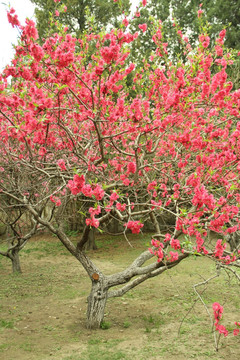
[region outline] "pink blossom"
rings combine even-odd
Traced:
[[[16,12],[15,11],[12,7],[8,13],[7,11],[7,15],[8,21],[12,26],[12,27],[16,26],[20,26],[20,21],[19,23],[18,16],[16,15],[12,15]]]
[[[39,62],[43,58],[44,54],[44,52],[41,46],[37,44],[31,44],[30,47],[31,52],[35,60]]]
[[[102,197],[103,199],[105,193],[101,186],[97,185],[96,185],[92,193],[95,196],[96,200],[102,200]]]
[[[61,205],[61,201],[58,197],[55,202],[56,207],[57,206],[60,206]]]
[[[113,192],[110,197],[110,201],[112,202],[116,201],[119,197],[119,195],[115,192]]]
[[[119,45],[112,45],[108,47],[107,46],[100,49],[102,50],[100,50],[103,60],[108,64],[109,64],[113,61],[116,61],[118,57],[119,53],[120,47]]]
[[[224,334],[225,338],[228,334],[228,330],[226,329],[224,325],[218,324],[216,325],[216,329],[220,334]]]
[[[140,29],[144,32],[143,33],[147,30],[147,25],[145,22],[144,24],[140,24],[138,25],[139,29]]]
[[[46,154],[47,150],[46,151],[45,147],[41,147],[39,150],[39,152],[38,152],[40,156],[44,156]]]
[[[168,232],[167,234],[166,232],[164,242],[167,242],[171,240],[171,236]]]
[[[238,329],[234,329],[233,332],[234,337],[235,336],[239,335],[240,330]]]
[[[125,27],[127,27],[129,23],[127,19],[128,18],[124,18],[122,22]]]
[[[133,175],[136,171],[136,164],[132,162],[130,162],[129,164],[128,162],[127,169],[128,174],[129,173],[133,173]]]
[[[225,250],[227,245],[226,243],[222,245],[222,240],[220,239],[218,239],[215,246],[215,250],[214,253],[215,257],[219,258],[220,259],[222,258],[224,251]]]
[[[203,47],[206,48],[209,46],[210,41],[210,37],[206,35],[202,34],[200,35],[199,36],[199,40],[202,44]]]
[[[98,220],[94,217],[90,217],[92,218],[87,218],[86,221],[85,220],[87,226],[92,226],[96,228],[98,228],[100,223],[99,224],[99,220]]]
[[[128,223],[123,224],[129,229],[133,232],[131,233],[136,233],[136,234],[140,232],[140,230],[144,225],[139,221],[128,221]]]
[[[157,182],[156,181],[152,181],[152,182],[148,184],[147,189],[148,191],[153,190],[155,190],[155,188],[157,184]]]
[[[176,252],[169,251],[171,252],[169,252],[170,256],[170,261],[173,262],[178,260],[178,253]]]
[[[55,203],[56,206],[60,206],[61,205],[61,201],[58,197],[51,195],[50,196],[50,202],[51,200],[54,204]]]
[[[95,71],[96,74],[100,76],[100,74],[101,76],[104,70],[104,67],[102,66],[96,66]]]
[[[222,40],[226,35],[226,29],[224,29],[220,31],[219,36]]]
[[[62,159],[59,159],[57,162],[57,164],[62,171],[68,170],[67,169],[65,163],[66,162]]]
[[[171,247],[176,250],[181,248],[181,246],[179,240],[177,239],[172,238],[170,242]]]
[[[85,180],[84,175],[79,176],[78,174],[74,175],[74,176],[73,180],[69,180],[67,186],[70,190],[73,195],[76,195],[82,191],[83,191],[84,186],[85,184]]]
[[[126,207],[126,204],[122,204],[118,202],[116,204],[116,208],[120,211],[125,211]]]
[[[212,304],[213,312],[214,310],[214,315],[215,319],[217,322],[222,318],[223,308],[219,303],[215,302]]]
[[[92,188],[90,184],[85,184],[87,185],[83,185],[81,190],[83,194],[87,197],[92,197],[93,193]]]
[[[89,213],[93,216],[95,215],[99,215],[101,213],[101,209],[99,205],[98,204],[97,208],[90,207],[89,209]]]

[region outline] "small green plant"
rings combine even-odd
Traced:
[[[100,327],[102,328],[100,329],[106,330],[110,328],[111,327],[111,323],[106,321],[104,321],[102,322]]]
[[[32,344],[31,344],[27,342],[22,344],[21,343],[20,348],[23,349],[25,351],[31,352],[32,350]]]
[[[145,316],[144,319],[145,321],[151,324],[155,323],[154,322],[154,317],[150,314],[149,316]]]
[[[44,329],[48,331],[52,331],[56,329],[50,325],[46,325],[45,327],[44,325]]]
[[[131,322],[130,322],[127,320],[125,320],[123,324],[124,329],[125,328],[129,328],[131,326]]]
[[[89,345],[95,345],[101,343],[101,339],[99,339],[93,338],[95,339],[90,339],[88,342]]]
[[[14,322],[13,320],[7,321],[9,320],[0,319],[0,328],[6,328],[13,329],[14,327]]]

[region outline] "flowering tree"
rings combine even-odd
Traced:
[[[174,64],[168,59],[167,45],[162,41],[161,22],[157,26],[153,38],[157,48],[155,54],[145,61],[139,71],[134,70],[135,65],[127,61],[131,44],[139,35],[127,33],[124,26],[109,33],[89,34],[81,40],[74,38],[64,29],[47,39],[41,47],[37,41],[38,35],[34,23],[27,19],[25,26],[21,26],[12,8],[7,15],[11,24],[20,28],[22,37],[11,65],[6,68],[0,78],[0,99],[1,169],[0,196],[8,197],[27,210],[37,222],[48,228],[83,266],[92,282],[92,289],[88,299],[87,327],[94,328],[101,324],[107,299],[122,295],[144,281],[176,266],[183,260],[192,255],[210,258],[227,271],[239,266],[239,241],[230,251],[225,240],[226,236],[239,230],[240,184],[239,180],[240,160],[240,123],[239,119],[240,91],[231,91],[233,85],[227,80],[226,68],[233,63],[233,55],[224,51],[225,30],[221,32],[212,52],[209,48],[209,37],[204,33],[199,36],[199,45],[195,50],[187,43],[186,48],[187,62]],[[83,249],[92,227],[101,230],[111,220],[116,221],[126,238],[129,231],[136,234],[144,230],[144,224],[151,223],[154,230],[151,247],[137,257],[125,270],[106,276],[92,261]],[[75,199],[88,205],[86,221],[81,238],[75,246],[64,231],[62,217],[69,202]],[[162,228],[160,219],[172,216],[172,227]],[[208,241],[211,230],[219,234],[219,238],[214,245]],[[131,72],[133,76],[133,83],[129,89],[128,76]],[[50,210],[49,216],[43,214],[47,205]],[[7,79],[12,76],[11,87],[7,83]],[[145,264],[152,257],[152,262]]]

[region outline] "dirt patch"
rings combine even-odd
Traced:
[[[15,277],[11,273],[11,264],[5,259],[1,257],[0,268],[1,277],[0,290],[0,348],[2,360],[77,360],[160,359],[224,359],[240,359],[240,337],[220,338],[220,351],[215,353],[210,319],[203,306],[198,301],[179,328],[182,320],[192,307],[196,299],[192,285],[214,274],[214,263],[200,259],[189,259],[174,269],[146,282],[120,298],[109,299],[106,309],[104,329],[90,331],[85,328],[85,320],[90,283],[82,267],[62,246],[57,239],[43,235],[30,242],[21,255],[23,274]],[[122,239],[98,238],[99,250],[89,254],[93,260],[106,273],[113,273],[122,269],[133,260],[138,253],[145,248],[147,239],[132,237],[134,248],[130,249]],[[224,324],[230,328],[240,307],[239,288],[234,281],[229,282],[224,275],[212,282],[202,295],[210,311],[212,302],[217,301],[225,305]]]

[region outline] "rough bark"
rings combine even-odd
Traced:
[[[240,249],[240,236],[239,232],[235,232],[235,233],[230,234],[226,237],[227,241],[228,242],[230,246],[230,250],[233,252],[238,251],[236,250]]]
[[[104,312],[108,295],[108,289],[106,286],[105,280],[103,279],[95,279],[97,280],[92,280],[92,287],[91,292],[88,298],[87,320],[87,328],[92,329],[94,329],[99,328],[104,318]]]
[[[92,228],[89,233],[87,242],[84,244],[83,248],[85,251],[88,250],[97,250],[97,246],[95,240],[95,228]]]
[[[19,250],[20,249],[16,248],[11,251],[11,255],[8,256],[10,257],[12,264],[12,269],[13,273],[22,273],[20,262],[19,254]]]

